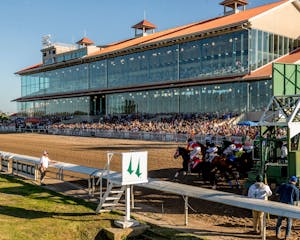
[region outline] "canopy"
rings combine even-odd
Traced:
[[[243,126],[258,126],[258,123],[257,122],[247,121],[244,121],[240,122],[236,125]]]

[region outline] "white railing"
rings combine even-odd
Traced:
[[[16,127],[14,126],[2,126],[1,124],[0,128],[0,132],[3,133],[7,133],[16,132]]]
[[[25,128],[5,127],[0,127],[0,133],[16,132],[44,133],[48,134],[59,135],[73,136],[94,137],[108,138],[123,139],[130,139],[152,141],[175,142],[185,142],[190,135],[186,133],[177,133],[155,132],[146,132],[140,131],[136,132],[126,131],[106,130],[96,129],[90,129],[73,128],[75,129],[67,128]],[[225,138],[229,141],[235,140],[235,143],[242,143],[243,137],[235,136],[226,137],[217,135],[212,137],[212,139],[215,144],[222,145]],[[205,135],[195,135],[195,139],[201,143],[205,143]]]
[[[158,132],[146,132],[140,131],[136,132],[124,131],[106,130],[96,129],[79,129],[81,128],[73,129],[69,129],[67,128],[63,129],[49,128],[48,131],[49,134],[59,135],[78,136],[87,136],[107,138],[129,139],[146,140],[153,141],[176,142],[185,142],[189,136],[189,134],[172,133]],[[230,140],[234,139],[236,143],[242,143],[242,137],[236,136],[225,137],[223,136],[212,136],[212,140],[217,144],[222,144],[225,139]],[[195,139],[205,144],[206,135],[195,135]]]

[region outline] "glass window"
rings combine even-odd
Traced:
[[[274,46],[273,50],[274,54],[274,59],[278,58],[280,53],[279,52],[279,36],[275,34],[274,35],[274,43],[273,48]]]
[[[263,42],[262,40],[263,48],[263,52],[262,50],[263,58],[263,65],[267,64],[269,61],[269,33],[265,32],[263,32]]]
[[[257,33],[257,42],[256,59],[257,63],[256,64],[256,68],[258,68],[262,66],[263,64],[263,32],[258,30]]]
[[[251,70],[253,70],[257,68],[257,37],[258,31],[254,29],[252,31],[251,29],[250,46],[249,48],[250,52],[250,64]]]

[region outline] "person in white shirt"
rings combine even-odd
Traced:
[[[248,197],[251,198],[266,200],[267,200],[268,197],[272,195],[272,192],[269,186],[263,183],[263,176],[261,175],[257,175],[255,183],[251,185],[248,191]],[[260,234],[262,229],[263,217],[263,212],[254,210],[252,210],[253,220],[253,227],[256,234]]]
[[[288,150],[286,144],[285,144],[281,141],[279,142],[280,152],[280,163],[286,163],[288,155]]]
[[[44,149],[42,157],[40,159],[40,164],[39,168],[40,174],[40,181],[41,185],[45,185],[44,182],[47,170],[49,166],[49,162],[53,162],[49,159],[48,154],[49,153],[45,150]]]

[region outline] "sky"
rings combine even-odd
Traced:
[[[11,100],[21,97],[21,81],[19,76],[15,74],[18,70],[42,62],[42,55],[40,51],[42,48],[42,37],[49,34],[51,35],[51,41],[55,42],[73,44],[85,36],[95,42],[95,45],[102,45],[130,38],[134,36],[134,31],[131,27],[145,18],[146,19],[157,26],[156,32],[191,23],[223,15],[223,6],[219,5],[222,0],[91,0],[87,1],[77,0],[9,0],[0,2],[0,27],[2,33],[0,39],[1,58],[0,77],[0,112],[13,113],[17,112],[17,103]],[[249,4],[247,8],[251,8],[269,3],[279,1],[277,0],[248,0]]]

